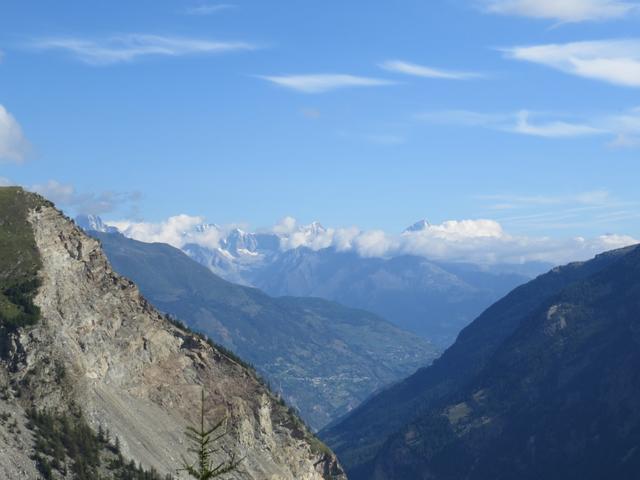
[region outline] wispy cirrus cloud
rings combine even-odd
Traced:
[[[535,208],[549,206],[562,206],[580,209],[581,207],[612,208],[634,205],[628,202],[623,202],[613,197],[609,191],[605,189],[594,190],[562,195],[518,195],[508,194],[480,195],[474,198],[484,202],[489,202],[489,208],[493,210],[505,210],[521,208]]]
[[[384,69],[391,72],[420,77],[425,78],[456,80],[466,80],[478,78],[483,78],[483,75],[478,73],[447,70],[435,68],[399,60],[390,60],[382,63],[379,66]]]
[[[549,205],[571,203],[575,203],[585,205],[611,205],[614,201],[617,206],[619,204],[617,200],[613,200],[611,193],[606,189],[595,190],[580,192],[568,195],[557,195],[545,196],[541,195],[529,196],[518,196],[508,197],[515,201],[524,204],[534,204],[538,205],[545,204]],[[486,198],[493,198],[487,196]]]
[[[552,44],[529,46],[518,46],[502,49],[507,58],[540,64],[570,74],[621,86],[632,87],[640,87],[640,39],[629,39],[621,40],[588,41],[560,44]]]
[[[607,116],[604,121],[611,130],[615,137],[609,144],[612,148],[631,148],[640,147],[640,107],[621,113]]]
[[[542,19],[548,19],[563,22],[569,22],[600,21],[621,18],[638,11],[639,7],[638,3],[618,0],[480,0],[480,5],[486,12],[495,14],[519,16]]]
[[[509,114],[493,113],[479,112],[467,110],[438,110],[419,113],[415,116],[419,120],[434,124],[463,126],[472,127],[488,127],[497,128],[505,125],[511,125],[515,119],[515,115]]]
[[[564,139],[599,136],[604,137],[610,137],[609,146],[613,148],[631,148],[640,147],[640,106],[623,112],[594,114],[590,116],[572,117],[560,116],[549,113],[530,112],[525,110],[511,113],[488,113],[460,110],[424,112],[416,116],[419,120],[435,124],[483,128],[510,133],[554,139]]]
[[[279,86],[305,93],[312,94],[316,94],[344,88],[363,87],[372,87],[393,85],[395,82],[384,79],[351,75],[347,74],[305,74],[303,75],[293,75],[271,76],[260,75],[257,77]]]
[[[2,105],[0,105],[0,163],[6,162],[21,163],[25,160],[30,149],[29,143],[23,133],[21,126],[9,111]]]
[[[501,212],[503,216],[498,216],[497,220],[510,226],[530,230],[561,230],[573,228],[591,228],[606,225],[611,226],[616,224],[623,225],[626,220],[640,218],[638,210],[639,202],[623,200],[614,196],[606,189],[595,190],[561,195],[516,195],[510,194],[477,196],[476,200],[485,204],[485,208],[497,215]]]
[[[447,125],[456,125],[470,127],[479,127],[511,133],[547,138],[570,138],[599,135],[603,135],[611,132],[605,129],[599,128],[587,122],[558,120],[548,120],[548,114],[534,113],[526,110],[510,113],[486,113],[460,110],[427,112],[417,115],[417,119],[431,123]],[[534,120],[537,116],[538,120]]]
[[[37,50],[54,50],[63,51],[88,64],[95,65],[108,65],[133,61],[145,56],[167,56],[174,57],[198,54],[219,54],[240,51],[257,50],[257,46],[247,42],[231,41],[220,41],[191,38],[144,34],[122,34],[98,40],[70,37],[45,38],[33,41],[27,46]]]
[[[202,5],[194,6],[186,9],[185,12],[188,15],[193,15],[204,16],[216,14],[224,11],[232,9],[236,7],[236,5],[230,4],[204,4]]]
[[[531,113],[527,111],[520,111],[517,115],[515,126],[506,129],[521,134],[549,138],[569,138],[598,135],[601,135],[608,132],[589,125],[581,123],[572,123],[565,121],[560,121],[556,120],[538,123],[533,123],[530,121]]]

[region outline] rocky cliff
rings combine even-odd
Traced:
[[[6,346],[0,366],[0,412],[9,420],[0,423],[0,477],[15,479],[40,478],[32,457],[34,452],[33,435],[27,426],[27,413],[33,409],[63,413],[75,408],[95,431],[107,430],[118,439],[123,456],[163,474],[174,474],[182,456],[187,454],[183,431],[198,420],[201,390],[206,391],[205,410],[211,420],[227,416],[232,429],[225,439],[226,447],[244,458],[238,471],[227,477],[237,479],[315,480],[345,477],[332,453],[313,437],[297,418],[268,391],[252,370],[198,336],[174,325],[149,305],[132,282],[114,273],[96,240],[89,238],[50,204],[19,189],[2,189],[0,201],[0,240],[2,249],[15,248],[16,243],[7,242],[16,223],[26,222],[39,256],[38,276],[39,286],[33,302],[39,310],[38,322],[3,331]],[[16,210],[12,205],[28,205],[34,208],[23,208],[25,218],[14,218]],[[10,262],[11,255],[2,255],[3,262]],[[9,317],[5,315],[0,320],[7,323]]]

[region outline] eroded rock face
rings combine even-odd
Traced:
[[[244,460],[239,471],[228,477],[238,479],[316,480],[345,477],[334,456],[322,448],[295,416],[291,415],[256,378],[254,373],[199,338],[171,324],[145,301],[134,284],[114,273],[96,241],[86,236],[54,208],[46,206],[30,213],[29,219],[42,260],[41,287],[35,301],[42,311],[38,325],[20,332],[5,367],[6,383],[20,384],[23,393],[19,399],[10,393],[5,403],[13,408],[18,418],[28,406],[61,410],[71,404],[80,407],[91,426],[106,428],[119,439],[125,456],[161,472],[174,474],[186,452],[183,431],[199,418],[201,389],[206,392],[205,408],[211,421],[227,415],[233,428],[225,440]],[[0,473],[5,478],[34,478],[33,462],[28,461],[29,449],[4,443],[0,424]],[[29,444],[28,433],[23,431],[22,439]]]

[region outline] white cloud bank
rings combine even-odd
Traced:
[[[69,37],[40,39],[31,43],[30,47],[39,50],[61,50],[70,53],[78,59],[88,64],[95,65],[107,65],[125,62],[131,62],[141,57],[148,56],[169,56],[173,57],[197,54],[218,54],[239,51],[255,50],[257,46],[244,42],[235,42],[143,34],[123,34],[100,40],[93,40]]]
[[[528,46],[518,46],[502,49],[508,58],[540,64],[573,75],[627,87],[640,87],[640,39],[629,39],[621,40],[612,40],[590,41],[561,44],[552,44]]]
[[[137,222],[126,221],[104,222],[111,226],[114,226],[128,237],[144,242],[151,243],[165,243],[181,249],[186,244],[193,243],[212,248],[217,248],[222,237],[221,232],[216,228],[197,228],[204,224],[204,218],[196,216],[190,216],[185,214],[169,217],[166,221],[157,223]]]
[[[0,162],[9,162],[20,163],[24,161],[29,150],[29,144],[25,137],[19,124],[13,116],[6,109],[3,105],[0,105]]]
[[[293,217],[287,217],[268,231],[279,236],[281,248],[287,250],[302,247],[318,250],[331,247],[341,251],[353,251],[364,257],[387,257],[408,254],[444,261],[464,261],[482,264],[505,263],[521,263],[529,261],[540,261],[558,264],[570,261],[587,259],[600,252],[633,244],[640,242],[628,235],[607,234],[588,239],[581,237],[558,239],[547,237],[514,236],[505,231],[500,223],[492,219],[454,220],[412,231],[406,231],[401,234],[390,234],[380,230],[363,231],[358,228],[323,228],[320,224],[300,225]],[[135,222],[125,221],[108,223],[118,228],[127,236],[145,242],[162,242],[181,248],[190,242],[212,249],[220,248],[220,242],[233,227],[208,226],[202,229],[204,218],[185,215],[179,215],[158,223]]]
[[[388,71],[413,76],[436,79],[461,80],[465,80],[477,78],[481,78],[483,76],[477,73],[445,70],[416,64],[400,60],[390,60],[380,64],[380,67]]]
[[[606,20],[624,17],[638,10],[638,4],[619,0],[485,0],[480,2],[485,11],[496,14],[520,16],[533,18],[554,20],[562,22],[577,22]]]
[[[342,88],[357,87],[371,87],[392,85],[394,82],[388,80],[376,78],[357,76],[346,74],[308,74],[304,75],[264,76],[257,77],[282,87],[305,93],[313,94],[322,93]]]

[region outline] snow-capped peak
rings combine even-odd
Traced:
[[[427,219],[422,219],[405,229],[404,233],[419,232],[423,231],[427,229],[431,226]]]
[[[82,214],[75,217],[75,223],[82,229],[86,231],[92,231],[106,233],[116,233],[120,231],[115,227],[105,224],[100,216]]]
[[[258,243],[254,234],[246,232],[238,228],[234,228],[221,242],[221,245],[224,249],[236,254],[240,254],[244,252],[255,252],[258,247]]]
[[[326,229],[320,222],[316,221],[315,221],[311,223],[311,224],[300,227],[300,231],[306,234],[313,235],[321,234],[322,233],[326,233]]]
[[[196,225],[193,230],[199,233],[204,233],[212,230],[216,231],[220,231],[221,227],[218,225],[214,223],[209,223],[211,224],[202,224]]]

